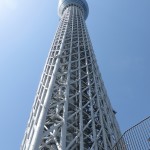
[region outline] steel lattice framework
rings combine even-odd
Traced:
[[[61,15],[60,23],[58,28],[49,54],[45,66],[37,92],[25,134],[21,147],[21,150],[93,150],[110,150],[114,145],[121,135],[119,127],[115,118],[115,113],[112,108],[108,97],[97,65],[96,60],[86,26],[85,21],[88,11],[86,13],[87,4],[85,0],[65,0],[68,2],[61,8],[60,17]],[[79,1],[85,4],[85,9],[79,2]]]

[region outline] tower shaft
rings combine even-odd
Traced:
[[[21,150],[90,150],[110,150],[120,137],[120,130],[116,121],[114,112],[112,108],[103,83],[96,61],[92,46],[85,23],[85,11],[78,5],[73,3],[64,8],[61,18],[50,52],[48,56],[37,92],[29,120],[27,130],[26,130],[24,139],[21,146]]]

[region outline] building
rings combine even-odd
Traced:
[[[115,117],[115,112],[111,105],[99,71],[94,53],[88,32],[85,22],[88,16],[89,10],[86,0],[59,0],[59,4],[58,8],[60,19],[59,25],[50,51],[44,68],[35,99],[25,134],[21,147],[21,150],[94,150],[110,150],[119,139],[121,135],[119,127]]]

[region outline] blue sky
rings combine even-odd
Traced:
[[[88,19],[86,21],[97,59],[104,82],[113,107],[117,112],[117,117],[120,127],[123,132],[133,125],[137,123],[141,120],[150,115],[150,62],[150,0],[94,0],[96,1],[88,0],[90,11]],[[57,14],[57,0],[31,0],[0,0],[0,93],[0,119],[1,117],[0,130],[1,136],[0,138],[2,150],[15,150],[19,149],[24,133],[34,98],[46,58],[59,21]]]

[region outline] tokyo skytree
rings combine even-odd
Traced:
[[[21,146],[20,150],[111,150],[121,136],[121,133],[115,117],[115,112],[110,103],[97,63],[88,32],[85,21],[88,17],[89,9],[86,0],[59,0],[58,11],[60,19],[58,28],[57,30],[49,53],[46,62],[35,98],[35,100],[31,112],[27,127]]]

